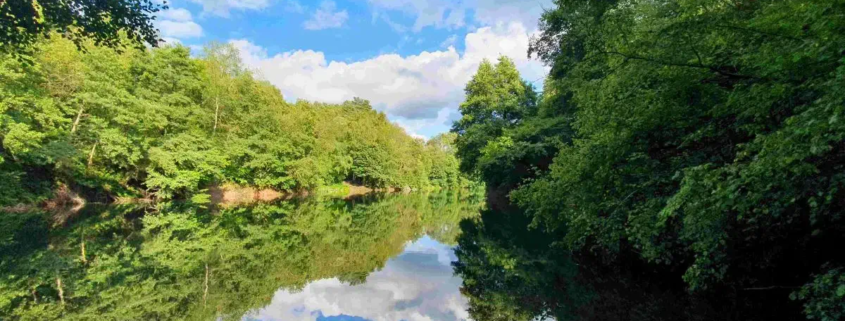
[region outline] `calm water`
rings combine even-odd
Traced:
[[[459,292],[461,279],[453,275],[451,264],[456,259],[452,247],[437,241],[428,236],[423,237],[407,244],[401,254],[388,260],[383,269],[369,274],[363,284],[351,284],[336,278],[323,279],[309,283],[301,290],[294,291],[283,289],[276,292],[270,304],[263,308],[244,317],[246,320],[468,320],[467,301]]]
[[[90,207],[61,226],[50,228],[51,222],[42,215],[5,217],[1,229],[21,232],[2,236],[0,269],[0,311],[14,311],[15,318],[86,320],[467,320],[467,300],[458,292],[462,280],[454,275],[452,265],[461,220],[478,215],[480,198],[441,193],[424,194],[368,196],[350,200],[316,198],[227,208],[209,208],[204,205],[167,205],[154,209],[139,210],[131,206]]]
[[[348,200],[320,198],[216,208],[201,204],[160,204],[155,208],[139,209],[134,206],[91,206],[58,225],[48,213],[1,213],[0,218],[0,320],[371,320],[468,320],[493,320],[603,320],[695,321],[801,319],[774,317],[788,293],[772,291],[730,296],[717,291],[706,295],[689,295],[677,271],[654,268],[623,257],[610,266],[601,255],[575,254],[559,243],[564,236],[542,233],[530,227],[531,218],[518,211],[481,210],[482,197],[442,194],[374,195]]]

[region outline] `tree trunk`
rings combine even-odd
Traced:
[[[209,269],[207,263],[205,265],[205,274],[204,287],[203,300],[203,304],[204,308],[206,306],[208,289]]]
[[[89,154],[87,165],[89,167],[91,167],[93,163],[93,160],[98,142],[94,144]]]
[[[219,97],[215,97],[215,114],[214,119],[213,134],[214,132],[215,134],[218,123],[219,111]]]
[[[70,134],[73,135],[76,131],[80,122],[82,114],[83,114],[84,110],[84,105],[80,106],[78,113],[73,123]]]
[[[56,282],[58,290],[58,295],[62,306],[66,305],[65,304],[64,295],[62,286],[62,282],[60,278],[57,275]]]
[[[84,264],[88,264],[86,256],[85,244],[84,239],[81,243],[81,259]]]

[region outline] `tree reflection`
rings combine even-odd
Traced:
[[[555,240],[563,239],[562,235],[550,235],[530,227],[530,219],[518,210],[512,208],[505,210],[482,210],[480,216],[466,219],[460,223],[461,232],[455,252],[459,260],[453,263],[456,274],[463,279],[462,293],[469,298],[469,313],[474,320],[628,320],[721,320],[770,320],[801,319],[794,304],[784,303],[781,293],[769,291],[716,292],[689,294],[681,280],[682,271],[666,266],[647,265],[633,256],[604,257],[601,251],[570,251]]]
[[[477,214],[481,199],[452,193],[368,196],[349,201],[316,198],[236,208],[224,208],[215,213],[187,204],[164,205],[155,213],[138,215],[132,207],[89,208],[66,227],[50,229],[45,216],[39,213],[3,215],[0,229],[4,238],[0,248],[0,314],[10,319],[129,320],[178,319],[182,320],[239,319],[245,314],[268,304],[278,289],[297,291],[313,280],[335,278],[350,284],[362,283],[371,272],[381,269],[389,258],[399,254],[407,242],[429,232],[433,238],[454,244],[460,220]]]

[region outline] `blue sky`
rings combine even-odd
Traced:
[[[300,99],[337,103],[356,97],[364,98],[411,134],[429,138],[450,128],[451,122],[459,117],[458,106],[464,97],[463,88],[482,59],[495,59],[502,54],[514,59],[524,78],[541,87],[547,68],[537,61],[529,59],[526,54],[530,36],[536,32],[537,21],[544,8],[551,8],[551,0],[338,0],[331,1],[279,0],[177,0],[167,2],[171,9],[159,14],[156,24],[166,42],[183,44],[196,49],[211,41],[233,43],[241,52],[242,59],[258,76],[276,85],[290,102]]]

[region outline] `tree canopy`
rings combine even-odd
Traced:
[[[97,44],[115,48],[124,46],[127,39],[142,48],[145,43],[156,47],[159,41],[158,30],[153,26],[154,14],[167,8],[166,4],[151,0],[74,0],[68,1],[46,0],[0,0],[0,46],[4,51],[11,52],[31,46],[41,37],[48,36],[54,32],[73,41],[80,46],[85,40],[92,40]]]
[[[530,53],[552,67],[535,113],[516,113],[502,107],[515,100],[513,86],[491,80],[494,68],[484,64],[467,87],[467,101],[461,106],[463,118],[456,124],[458,154],[471,165],[461,169],[480,174],[489,187],[502,186],[512,203],[531,218],[531,227],[560,236],[556,244],[585,255],[597,255],[617,264],[632,255],[655,270],[670,267],[665,275],[682,280],[685,289],[696,295],[731,297],[745,305],[734,312],[748,320],[797,314],[801,310],[789,296],[802,302],[806,318],[829,320],[841,319],[845,304],[841,270],[845,263],[841,250],[845,233],[845,144],[845,82],[845,35],[845,6],[842,1],[773,0],[769,1],[606,1],[561,0],[540,19],[540,33],[532,42]],[[501,165],[489,175],[475,166]],[[752,302],[768,302],[768,313]],[[479,90],[482,81],[495,89]]]
[[[372,187],[429,189],[465,187],[469,182],[459,171],[451,136],[434,137],[430,142],[414,139],[380,112],[373,110],[367,100],[357,99],[340,104],[327,104],[303,101],[292,103],[285,101],[277,88],[258,78],[240,62],[236,49],[228,45],[210,43],[200,58],[192,58],[188,48],[180,46],[119,52],[111,48],[88,43],[86,52],[79,51],[69,40],[54,37],[38,43],[30,63],[23,63],[8,53],[0,59],[0,179],[0,206],[21,203],[36,203],[48,197],[58,185],[67,185],[96,199],[121,197],[186,198],[211,185],[229,183],[288,191],[307,190],[348,181]]]

